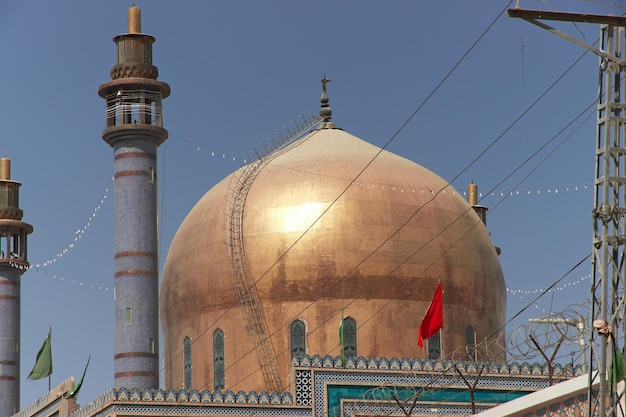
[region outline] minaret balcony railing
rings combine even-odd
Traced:
[[[26,246],[26,235],[32,231],[32,226],[22,223],[26,227],[22,228],[15,226],[11,227],[10,230],[0,230],[0,261],[21,261],[26,262],[27,257],[26,254],[27,247]],[[5,228],[1,223],[0,227]]]
[[[106,96],[107,107],[106,111],[107,127],[136,124],[150,125],[162,127],[162,95],[160,91],[138,90],[121,90]]]

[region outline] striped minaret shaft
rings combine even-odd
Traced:
[[[141,33],[141,11],[133,5],[128,12],[128,33],[118,35],[113,39],[117,48],[117,63],[112,68],[110,74],[112,80],[101,85],[97,93],[106,100],[106,128],[101,136],[114,149],[114,303],[115,325],[114,356],[114,385],[118,387],[139,388],[159,388],[158,260],[157,205],[157,147],[167,139],[168,133],[162,123],[162,100],[170,95],[170,85],[157,80],[159,70],[152,63],[152,46],[155,40],[153,36]]]
[[[19,352],[20,342],[20,283],[21,275],[30,267],[27,258],[27,235],[33,232],[33,227],[21,221],[23,213],[19,206],[19,188],[21,184],[10,179],[10,159],[6,158],[0,158],[0,417],[8,417],[20,411],[20,356]]]

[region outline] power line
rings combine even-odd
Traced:
[[[360,293],[360,297],[366,294],[371,290],[386,277],[387,277],[408,260],[414,256],[436,238],[450,227],[464,215],[467,211],[463,213],[447,226],[442,229],[434,236],[429,240],[425,242],[415,251],[393,269],[376,281],[369,287]],[[578,120],[591,108],[587,107],[575,117],[564,127],[522,163],[511,172],[516,172],[548,145],[561,135],[564,131]],[[584,119],[552,152],[539,162],[539,163],[524,179],[526,179],[540,166],[564,143],[577,131],[587,119]],[[439,260],[439,258],[452,248],[468,234],[476,225],[481,224],[479,219],[474,225],[467,230],[465,234],[461,235],[447,250],[436,259],[432,261],[428,267],[417,275],[420,276]],[[346,273],[340,281],[341,283],[367,259],[371,256],[393,236],[391,236],[375,249],[363,260],[352,269]],[[311,306],[315,304],[319,299],[312,302],[306,307],[284,324],[276,329],[270,336],[271,337],[279,331],[288,325],[291,321],[299,316]],[[334,318],[340,312],[337,311],[327,320],[307,333],[311,334],[326,324],[329,320]],[[433,200],[443,190],[439,190],[433,197],[421,206],[417,210],[412,217],[422,208]],[[377,314],[392,301],[390,300],[375,312],[370,318]],[[251,353],[252,349],[245,354],[228,367],[231,367],[244,357]],[[505,178],[497,184],[494,188],[499,186],[513,174],[509,174]],[[258,371],[255,370],[236,383],[241,382]],[[408,221],[395,230],[394,235],[409,222]],[[344,307],[349,306],[359,298],[356,298],[347,304],[344,304]],[[286,349],[279,353],[279,356],[285,353],[288,350]],[[485,340],[491,339],[494,335],[490,335]],[[500,202],[506,199],[509,195],[507,194]],[[569,67],[566,72],[573,68]],[[518,117],[515,122],[520,121]],[[501,135],[497,138],[501,138],[504,135]],[[365,322],[359,325],[360,328]],[[554,84],[549,87],[550,88],[554,87]],[[507,129],[508,131],[511,127],[510,125]],[[450,184],[449,182],[444,189]],[[531,105],[536,105],[536,102]],[[559,80],[563,77],[561,76]],[[546,94],[544,93],[542,97]]]
[[[555,83],[545,92],[544,93],[540,98],[541,98],[547,94],[547,93],[552,87],[558,83],[563,76],[579,61],[582,57],[581,55],[581,58],[574,63],[561,77],[559,77]],[[504,136],[504,135],[511,127],[513,125],[519,121],[522,117],[523,115],[521,116],[513,122],[511,126],[509,126],[506,131],[501,134],[490,146],[494,146],[492,145],[500,139],[500,138]],[[484,151],[479,156],[479,157],[474,160],[470,165],[470,166],[478,160],[486,151],[486,150]],[[531,106],[531,109],[535,104],[536,106],[537,102],[541,99],[537,99]],[[205,332],[201,333],[203,334],[210,329],[213,325],[213,324],[207,328]],[[257,283],[264,277],[262,276],[255,282]],[[530,109],[529,107],[523,114],[526,114]],[[272,269],[273,266],[271,266],[268,271]],[[470,167],[466,167],[466,168],[463,172],[467,169]],[[178,355],[173,358],[174,359],[180,355]],[[440,193],[443,190],[439,190]],[[218,319],[216,321],[220,319],[218,317]],[[375,251],[371,252],[374,253]],[[358,178],[358,177],[359,176],[355,177]],[[429,200],[432,201],[432,200],[433,199]],[[289,250],[288,248],[287,252]],[[362,171],[363,172],[365,169]],[[396,134],[397,136],[397,133]],[[345,190],[344,191],[345,193]]]
[[[496,16],[486,28],[451,68],[435,87],[388,140],[385,144],[367,164],[361,169],[352,182],[357,180],[377,158],[391,143],[430,99],[449,78],[481,40],[502,16],[512,2],[511,0],[506,5]],[[329,205],[296,240],[293,244],[289,246],[265,272],[261,274],[259,278],[255,280],[253,285],[256,286],[287,254],[313,227],[324,215],[349,189],[351,183],[349,183]],[[230,307],[191,343],[194,343],[203,335],[221,318],[232,308],[236,305]],[[170,360],[170,363],[181,355],[182,350]],[[384,241],[386,242],[401,229],[397,229],[392,236]],[[484,153],[473,161],[470,166],[478,160]],[[167,364],[158,372],[162,372],[168,365]],[[500,139],[504,135],[501,135],[491,146]],[[469,167],[468,165],[461,173],[466,171]],[[439,194],[440,190],[430,201],[431,201]],[[448,188],[449,184],[443,188]],[[462,174],[458,174],[456,178]]]

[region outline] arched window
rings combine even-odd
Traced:
[[[428,343],[428,359],[440,359],[441,355],[441,330],[427,339]]]
[[[225,378],[224,355],[224,334],[222,330],[218,329],[213,333],[213,351],[214,373],[214,390],[220,390],[225,388]]]
[[[356,322],[352,317],[348,317],[343,319],[342,323],[340,325],[340,331],[339,329],[340,337],[340,342],[342,346],[342,355],[348,357],[357,357],[357,331]]]
[[[306,352],[306,330],[305,323],[301,320],[296,320],[291,323],[290,329],[291,351],[291,356],[292,358],[305,356]]]
[[[184,338],[184,389],[188,390],[191,389],[191,369],[192,365],[191,360],[191,341],[189,337]]]
[[[467,361],[476,361],[476,347],[475,345],[476,341],[476,337],[474,329],[469,325],[466,329],[466,343]]]

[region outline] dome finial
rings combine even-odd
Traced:
[[[326,90],[328,83],[332,81],[324,75],[321,81],[322,85],[322,92],[320,100],[321,104],[321,108],[319,114],[323,121],[319,128],[336,128],[335,124],[331,122],[332,116],[332,111],[329,105],[329,99]]]
[[[330,121],[332,118],[332,111],[329,105],[329,99],[326,90],[327,84],[332,81],[325,76],[325,73],[321,81],[322,85],[322,94],[320,99],[321,103],[320,117],[326,122]]]

